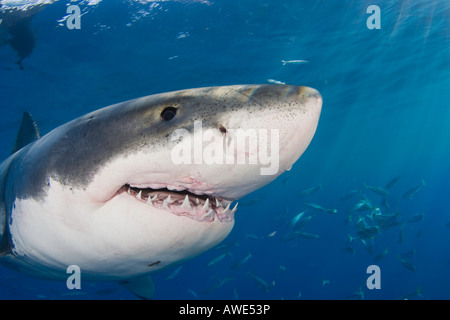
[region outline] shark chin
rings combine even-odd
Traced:
[[[227,237],[234,225],[239,199],[271,182],[295,164],[312,140],[318,124],[323,100],[317,90],[307,87],[283,85],[235,85],[231,86],[198,88],[158,94],[127,101],[97,110],[66,123],[41,137],[34,121],[28,113],[24,114],[13,152],[0,166],[0,261],[10,267],[33,276],[51,279],[67,279],[67,266],[78,266],[84,279],[118,281],[140,298],[151,299],[154,293],[151,274],[191,259],[215,246]]]

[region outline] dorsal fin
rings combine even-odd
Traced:
[[[19,150],[30,143],[40,138],[40,134],[37,126],[30,113],[24,111],[19,131],[17,135],[16,142],[14,147],[12,151],[12,154]]]

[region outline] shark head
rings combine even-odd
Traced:
[[[6,197],[11,203],[10,229],[13,254],[31,265],[44,265],[53,270],[66,270],[68,265],[77,264],[83,272],[95,278],[120,279],[154,272],[196,256],[221,242],[233,228],[236,208],[234,201],[267,184],[292,166],[303,153],[313,138],[321,112],[322,98],[316,90],[306,87],[279,85],[243,85],[192,89],[154,95],[125,102],[98,110],[62,125],[19,152],[20,160],[12,163],[8,177],[11,182]]]

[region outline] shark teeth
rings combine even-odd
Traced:
[[[157,198],[158,194],[156,194],[153,198],[149,196],[148,197],[146,202],[148,205],[152,205],[153,207],[153,201],[157,200]]]
[[[164,209],[170,209],[168,206],[168,202],[166,198],[163,202],[162,207]]]
[[[209,199],[208,197],[204,204],[201,210],[204,211],[206,211],[209,207]]]
[[[231,212],[230,207],[231,203],[232,202],[228,203],[227,207],[224,209],[224,213]]]
[[[183,202],[181,206],[181,208],[191,209],[190,203],[188,195],[186,195]]]
[[[230,209],[231,203],[231,201],[230,200],[227,204],[226,208],[221,211],[217,212],[217,216],[220,221],[223,222],[229,222],[233,220],[235,212],[236,212],[238,203],[237,202],[233,209]]]
[[[214,212],[215,213],[213,209],[210,209],[209,211],[204,214],[203,214],[201,218],[204,219],[210,218],[214,216]]]
[[[216,218],[223,222],[231,222],[234,218],[234,214],[237,209],[237,202],[232,210],[231,205],[233,201],[223,199],[209,195],[196,195],[190,192],[186,193],[169,190],[152,190],[149,187],[141,189],[134,186],[125,185],[123,191],[131,195],[136,199],[154,208],[166,210],[178,216],[185,216],[201,222],[212,222]]]

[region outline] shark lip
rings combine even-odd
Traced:
[[[119,190],[119,193],[126,193],[133,197],[137,200],[151,207],[166,210],[176,215],[188,217],[200,222],[213,222],[216,217],[222,222],[230,222],[234,220],[234,215],[237,209],[237,203],[231,210],[231,205],[232,201],[223,199],[215,196],[203,194],[199,195],[187,190],[176,191],[165,188],[155,189],[147,187],[142,188],[126,184]]]

